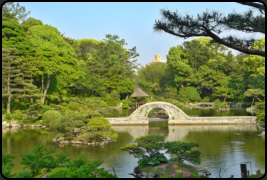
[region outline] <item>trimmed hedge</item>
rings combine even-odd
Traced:
[[[61,118],[61,113],[57,111],[53,110],[51,110],[46,112],[45,112],[42,117],[43,121],[48,124],[53,120],[56,120]]]
[[[117,106],[118,102],[113,98],[109,98],[107,101],[108,105],[111,106]]]

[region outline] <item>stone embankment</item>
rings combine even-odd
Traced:
[[[60,144],[82,144],[86,145],[99,146],[103,146],[111,142],[115,142],[117,140],[113,140],[109,137],[107,137],[100,142],[91,142],[83,141],[85,142],[80,141],[76,141],[74,140],[68,141],[63,137],[60,137],[52,139],[52,141],[57,143]]]
[[[247,112],[256,112],[257,106],[258,105],[254,105],[254,106],[247,108],[246,109]]]
[[[216,111],[230,111],[230,108],[220,108]]]
[[[46,128],[46,125],[25,125],[19,124],[19,122],[18,121],[14,121],[6,122],[8,121],[3,121],[2,124],[2,128],[18,127],[37,127]]]
[[[259,135],[257,136],[261,136],[265,138],[265,124],[264,122],[261,126],[258,122],[257,125],[259,128],[260,126],[260,130],[258,131]]]
[[[184,105],[184,107],[190,107],[205,108],[213,108],[214,107],[213,103],[205,102],[201,103],[194,104],[190,103],[188,105]]]

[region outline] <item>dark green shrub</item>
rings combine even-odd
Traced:
[[[149,164],[153,166],[154,165],[159,165],[161,163],[167,163],[168,161],[168,160],[163,153],[159,153],[155,154],[151,157],[145,157],[144,159],[140,159],[138,162],[138,166],[141,168],[144,167],[144,166]]]
[[[38,99],[37,101],[36,99],[36,103],[33,104],[28,107],[30,108],[25,111],[24,112],[30,117],[29,120],[32,121],[33,117],[39,116],[38,115],[41,111],[43,109],[43,105],[42,101]]]
[[[181,95],[185,96],[187,100],[192,101],[200,101],[201,99],[199,93],[198,93],[196,88],[194,87],[188,86],[184,88],[181,88],[179,91],[179,93],[180,97]]]
[[[196,143],[191,142],[187,143],[185,142],[176,141],[172,142],[166,142],[163,147],[167,149],[166,153],[175,155],[175,157],[170,160],[174,161],[177,161],[177,164],[180,165],[182,164],[184,160],[186,160],[194,164],[200,164],[200,155],[201,153],[199,151],[191,150],[193,147],[198,147],[200,146]]]
[[[103,138],[105,138],[102,132],[100,131],[96,131],[98,132],[90,132],[86,134],[87,141],[88,140],[92,142],[93,141],[97,142],[101,142]]]
[[[2,114],[6,114],[7,112],[5,108],[2,108]]]
[[[69,102],[69,109],[76,111],[80,111],[79,106],[81,105],[79,103],[75,102]]]
[[[109,98],[107,101],[108,105],[111,106],[117,106],[118,103],[117,102],[114,98]]]
[[[14,119],[19,120],[21,120],[23,117],[23,113],[19,110],[15,110],[14,114],[13,115]]]
[[[49,125],[51,121],[54,121],[61,118],[61,113],[57,111],[53,110],[49,110],[51,111],[46,111],[43,115],[42,117],[44,122]]]
[[[130,102],[126,100],[124,100],[120,101],[124,104],[128,104]]]
[[[124,147],[120,148],[122,149],[120,150],[129,151],[130,154],[134,154],[134,158],[135,157],[139,159],[138,163],[140,167],[144,167],[142,166],[150,164],[152,165],[153,162],[154,165],[163,162],[167,162],[167,160],[165,156],[161,154],[160,153],[159,151],[163,149],[164,143],[164,137],[157,135],[148,135],[144,136],[138,137],[133,141],[138,144],[137,145],[133,144],[128,144]]]
[[[62,99],[62,101],[66,102],[67,104],[70,100],[70,98],[63,96]]]
[[[21,164],[24,164],[25,166],[24,170],[16,174],[11,174],[11,169],[14,165],[11,160],[16,156],[10,155],[2,152],[2,173],[5,177],[10,178],[117,178],[115,170],[113,168],[114,175],[109,172],[103,168],[98,168],[103,162],[99,160],[93,161],[89,160],[89,156],[80,156],[75,159],[67,158],[66,154],[63,155],[61,154],[54,156],[51,155],[54,153],[54,150],[47,150],[47,148],[43,146],[36,146],[30,153],[22,154],[22,160]]]
[[[99,114],[100,112],[103,116],[112,115],[110,116],[118,115],[119,114],[119,110],[115,108],[109,107],[105,108],[103,108],[99,110]]]
[[[107,98],[105,97],[101,97],[102,100],[106,102],[107,100]]]
[[[124,109],[128,109],[129,105],[127,104],[122,104],[122,108]]]
[[[218,108],[230,108],[230,104],[229,106],[228,103],[224,101],[222,103],[220,100],[216,99],[214,102],[215,107]]]
[[[91,129],[88,133],[87,131],[86,138],[90,141],[94,141],[101,142],[103,138],[109,137],[112,139],[117,139],[118,137],[118,135],[116,131],[112,128],[111,129],[111,125],[108,120],[103,117],[100,117],[96,118],[90,119],[88,124],[86,125]]]
[[[41,111],[42,115],[43,114],[47,111],[51,110],[53,109],[49,106],[44,106],[42,110]]]
[[[210,97],[207,96],[205,97],[200,101],[203,102],[209,102],[210,101]]]
[[[58,111],[62,114],[64,114],[66,111],[67,107],[65,107],[61,105],[55,105],[53,106],[54,110]]]
[[[256,103],[257,107],[256,112],[257,119],[256,119],[260,124],[265,123],[265,97],[264,100]]]
[[[93,110],[89,110],[85,112],[88,116],[89,119],[96,118],[102,116],[98,111]]]
[[[117,99],[121,98],[120,97],[120,93],[117,91],[113,90],[110,94],[112,98]]]
[[[71,159],[71,161],[67,164],[64,166],[67,168],[60,168],[47,176],[47,178],[117,178],[117,176],[115,171],[113,168],[114,175],[110,173],[108,172],[110,171],[103,169],[105,168],[99,168],[99,167],[103,162],[98,160],[94,161],[90,161],[90,158],[86,156],[81,156],[75,159]]]
[[[16,158],[15,157],[14,155],[6,154],[6,153],[2,151],[2,175],[7,178],[11,178],[14,176],[11,173],[11,168],[15,167],[14,166],[13,162],[12,164],[12,159]]]
[[[64,102],[60,105],[67,107],[69,105],[65,102]]]
[[[11,120],[12,119],[12,115],[8,113],[7,113],[5,118],[8,120]]]
[[[93,131],[104,131],[108,130],[111,126],[111,125],[108,120],[103,117],[97,117],[99,118],[90,119],[88,124],[87,124],[92,130]]]
[[[49,95],[47,99],[47,102],[48,100],[51,105],[51,103],[54,104],[58,104],[62,101],[61,100],[58,96],[53,95]]]
[[[136,100],[134,98],[130,98],[128,99],[129,103],[128,102],[129,107],[135,107],[136,105]]]

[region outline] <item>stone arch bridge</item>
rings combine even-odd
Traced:
[[[141,106],[133,112],[130,116],[122,118],[105,118],[109,120],[112,125],[145,125],[149,124],[149,121],[148,114],[152,109],[159,108],[164,109],[167,113],[169,117],[168,122],[168,124],[174,125],[177,124],[255,124],[256,122],[256,116],[227,116],[219,117],[221,116],[205,117],[191,117],[184,113],[181,109],[174,105],[170,103],[164,102],[150,102],[152,103],[147,103]]]

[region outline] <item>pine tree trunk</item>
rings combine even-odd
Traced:
[[[47,93],[50,83],[51,78],[48,74],[47,80],[48,79],[47,81],[46,88],[45,88],[43,93],[44,97],[41,98],[41,99],[44,105],[45,99],[45,97]]]
[[[182,83],[182,80],[181,82],[181,87],[184,88],[184,87]]]
[[[13,110],[12,111],[14,112],[16,110],[20,103],[24,98],[20,98],[19,102],[17,104]],[[25,94],[25,93],[24,92],[24,94]]]
[[[254,100],[255,97],[254,97],[252,102],[251,107],[253,106]]]
[[[261,101],[255,94],[254,97],[256,97],[259,101],[260,102]]]
[[[7,113],[10,114],[10,107],[11,99],[11,95],[8,96],[7,109]]]
[[[33,102],[33,98],[31,96],[30,100],[32,104]],[[30,83],[33,84],[33,82]],[[32,81],[32,76],[31,79]]]
[[[11,97],[10,86],[9,82],[10,84],[10,63],[9,65],[9,71],[8,75],[7,88],[7,93],[9,94],[8,98],[7,107],[7,113],[10,114],[10,109]]]
[[[129,95],[127,93],[126,100],[128,100]]]

